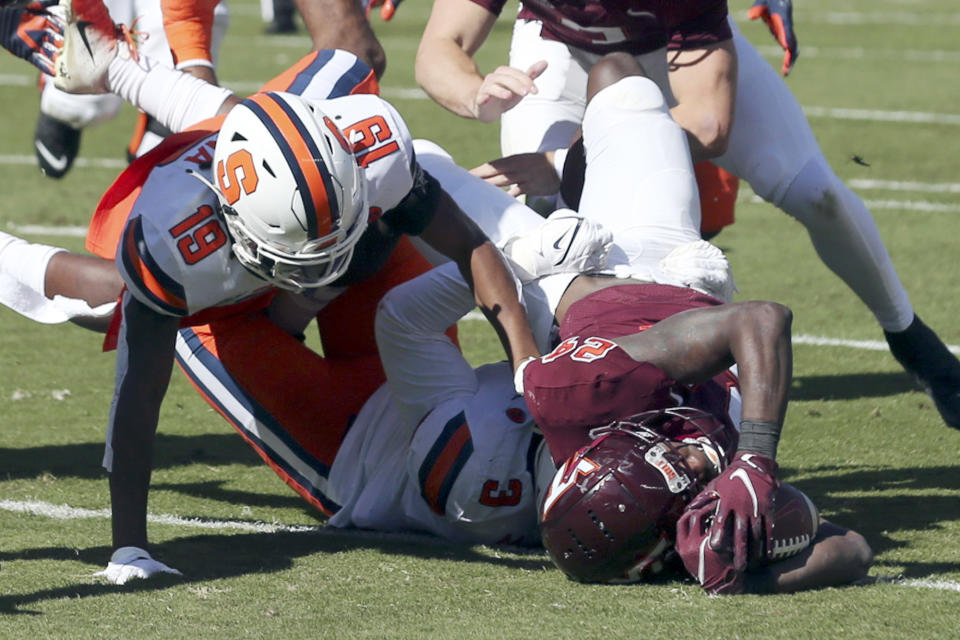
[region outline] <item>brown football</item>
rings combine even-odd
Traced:
[[[818,531],[819,516],[817,508],[803,492],[788,483],[783,482],[774,496],[775,519],[770,538],[767,545],[767,560],[773,562],[793,556],[808,547]]]

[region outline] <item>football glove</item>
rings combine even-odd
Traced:
[[[773,459],[750,452],[739,452],[732,463],[701,492],[687,507],[692,510],[700,509],[716,499],[715,509],[708,540],[710,549],[727,554],[732,558],[732,565],[735,571],[742,572],[763,562],[766,556],[765,541],[771,537],[768,530],[773,526],[773,496],[779,486],[779,481],[776,476],[778,467]]]
[[[63,18],[59,13],[56,0],[45,0],[41,2],[33,2],[22,8],[0,8],[0,44],[14,55],[30,62],[46,74],[53,75],[54,71],[53,60],[63,43]]]
[[[551,214],[540,226],[526,233],[515,236],[506,241],[503,250],[520,281],[525,284],[543,276],[561,273],[584,273],[605,267],[608,252],[613,242],[612,234],[599,224],[580,216],[568,209],[560,209]]]
[[[788,75],[798,56],[798,44],[794,30],[792,14],[792,0],[756,0],[748,10],[747,15],[749,19],[754,20],[759,18],[763,20],[774,37],[785,51],[781,71],[784,76]]]
[[[182,575],[179,571],[153,559],[147,551],[138,547],[127,546],[119,548],[113,553],[106,569],[93,574],[98,577],[104,577],[110,582],[121,586],[130,580],[139,578],[144,579],[149,578],[159,573],[167,573]]]
[[[362,0],[362,5],[368,18],[373,8],[377,6],[381,6],[380,13],[382,19],[388,21],[392,18],[397,8],[402,1],[403,0]]]

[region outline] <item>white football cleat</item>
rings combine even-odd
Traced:
[[[61,0],[60,5],[65,11],[64,45],[55,61],[54,82],[56,87],[67,92],[84,94],[109,92],[107,81],[107,72],[110,62],[119,54],[137,59],[136,46],[132,36],[126,26],[115,24],[102,0]]]

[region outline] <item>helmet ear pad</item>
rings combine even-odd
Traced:
[[[345,271],[355,246],[367,225],[366,180],[342,134],[316,104],[292,93],[265,92],[252,96],[231,110],[221,127],[214,154],[214,178],[238,260],[253,273],[281,287],[296,290],[329,284]]]
[[[624,430],[614,429],[604,433],[569,459],[558,471],[541,507],[541,533],[544,545],[554,562],[569,578],[582,582],[623,583],[639,581],[662,570],[664,553],[672,547],[676,523],[686,505],[703,488],[673,444],[665,438],[649,430],[642,430],[643,438]]]

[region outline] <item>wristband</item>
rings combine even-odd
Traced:
[[[782,425],[774,421],[743,420],[740,424],[740,435],[738,451],[750,451],[775,460]]]

